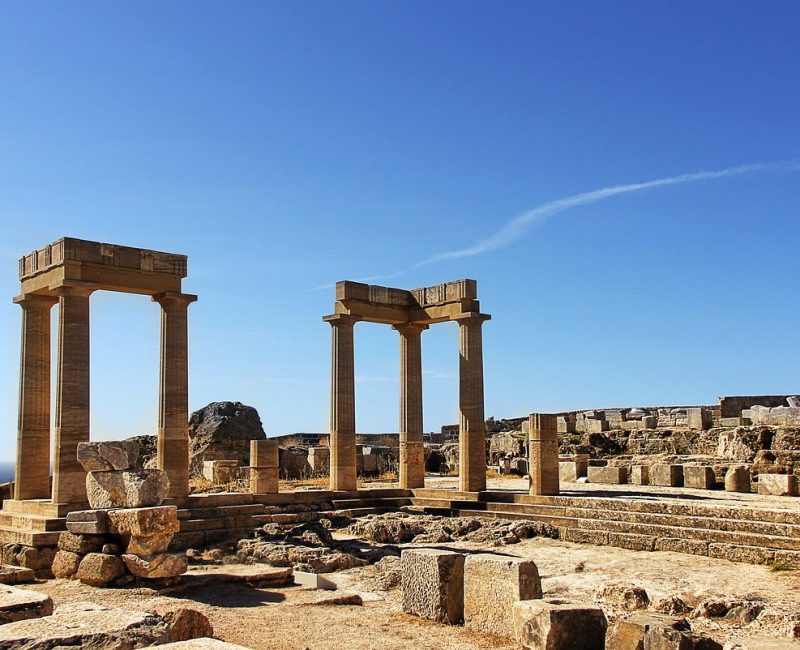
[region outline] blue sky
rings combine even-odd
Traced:
[[[237,2],[37,3],[8,1],[0,9],[0,292],[0,424],[0,458],[12,458],[16,426],[20,309],[10,301],[18,292],[16,257],[63,235],[185,253],[191,270],[184,287],[201,298],[190,310],[190,405],[194,409],[214,400],[239,400],[257,407],[269,434],[327,430],[330,328],[319,318],[332,310],[333,281],[381,276],[391,285],[410,288],[463,277],[476,278],[484,310],[494,316],[485,328],[486,413],[500,417],[591,406],[713,402],[718,394],[800,392],[797,371],[799,169],[798,4],[793,2],[438,2]],[[92,437],[99,439],[154,432],[157,406],[158,308],[145,298],[99,292],[92,299]],[[398,340],[390,328],[363,324],[356,327],[358,429],[391,432],[397,427]],[[448,323],[423,334],[426,430],[457,421],[457,328]],[[755,167],[603,197],[503,231],[511,221],[546,203],[605,188],[742,167]],[[465,250],[474,254],[441,259],[440,253]]]

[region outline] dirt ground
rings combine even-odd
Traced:
[[[242,584],[214,584],[167,596],[150,589],[97,589],[69,580],[51,580],[30,587],[48,593],[57,605],[72,602],[87,601],[113,607],[161,612],[179,607],[191,607],[203,611],[211,620],[218,638],[258,650],[333,650],[347,647],[356,650],[382,649],[457,650],[518,647],[509,639],[478,634],[460,626],[450,627],[407,616],[401,612],[399,588],[381,592],[375,567],[364,567],[326,575],[339,585],[339,593],[360,593],[364,605],[320,605],[314,603],[337,593],[300,587],[258,589]],[[768,568],[675,553],[630,551],[624,549],[573,544],[539,537],[508,546],[496,547],[473,543],[440,544],[470,552],[488,550],[533,559],[538,565],[546,598],[559,598],[577,602],[596,602],[595,591],[612,583],[631,584],[644,588],[652,601],[676,595],[693,604],[712,596],[759,601],[765,609],[755,621],[745,624],[741,621],[701,618],[692,619],[692,627],[723,642],[728,638],[759,634],[784,635],[782,619],[800,611],[800,574],[796,572],[773,572]],[[615,612],[607,605],[603,608],[613,618]]]

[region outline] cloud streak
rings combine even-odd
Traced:
[[[413,266],[415,268],[447,260],[474,256],[506,247],[523,237],[531,226],[540,224],[552,216],[575,207],[595,203],[615,196],[662,187],[694,182],[759,173],[776,172],[792,172],[800,170],[800,161],[748,164],[720,170],[689,173],[642,182],[611,186],[547,202],[524,212],[507,222],[492,235],[469,246],[459,249],[437,253]]]

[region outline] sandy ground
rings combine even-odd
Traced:
[[[474,633],[462,627],[446,627],[402,614],[399,589],[380,591],[376,586],[374,566],[327,575],[338,584],[340,592],[359,592],[365,603],[361,606],[321,606],[313,603],[336,593],[302,587],[258,589],[239,584],[214,584],[173,595],[164,595],[150,589],[96,589],[73,581],[55,580],[37,584],[31,588],[48,593],[57,605],[69,602],[88,601],[108,606],[161,612],[178,607],[191,607],[201,610],[210,618],[218,638],[256,649],[295,650],[376,649],[463,650],[485,648],[516,648],[511,640]],[[633,584],[644,588],[653,600],[675,595],[694,602],[710,595],[761,600],[768,611],[783,614],[800,611],[800,574],[793,572],[772,572],[768,568],[681,554],[636,552],[610,547],[596,547],[546,539],[531,539],[515,545],[495,547],[471,543],[441,545],[460,548],[467,552],[490,550],[533,559],[538,565],[546,598],[560,598],[578,602],[595,602],[596,589],[614,583]],[[777,631],[758,620],[746,625],[718,619],[693,619],[693,627],[722,641],[733,637],[766,633],[776,635]]]

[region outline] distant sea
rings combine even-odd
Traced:
[[[15,462],[7,461],[0,461],[0,483],[5,483],[13,480],[15,467]]]

